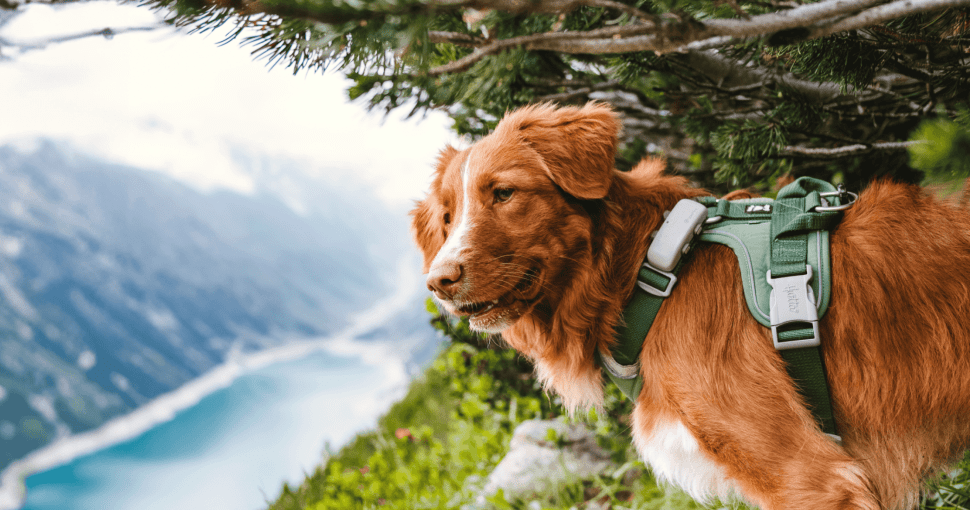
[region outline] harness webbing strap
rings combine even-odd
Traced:
[[[780,351],[782,358],[786,362],[789,373],[806,402],[810,407],[823,432],[833,435],[838,435],[833,414],[828,386],[825,376],[824,363],[818,346]]]
[[[808,232],[816,230],[831,229],[841,216],[835,212],[819,212],[814,209],[823,204],[819,191],[829,191],[824,186],[831,186],[821,181],[806,179],[800,179],[784,190],[785,197],[776,199],[772,211],[770,229],[770,263],[771,277],[776,278],[807,274]],[[817,418],[823,431],[828,434],[837,435],[820,346],[779,350],[787,365],[789,374]],[[796,323],[788,327],[778,327],[778,343],[813,338],[816,332],[810,324]]]
[[[763,219],[767,219],[771,217],[771,209],[753,210],[751,206],[761,203],[768,205],[774,203],[769,199],[765,199],[761,202],[752,201],[744,202],[738,202],[726,200],[719,200],[713,197],[701,197],[696,200],[709,207],[709,217],[718,217],[729,220],[740,220],[747,221]]]
[[[631,366],[638,363],[642,345],[663,303],[665,298],[645,292],[637,287],[631,300],[625,310],[623,320],[616,328],[614,337],[617,341],[611,348],[611,354],[616,362],[622,365]],[[631,401],[635,402],[643,383],[642,377],[629,378],[621,377],[602,363],[605,373]],[[670,279],[646,266],[641,266],[638,275],[638,280],[654,288],[662,290],[668,286]],[[676,274],[683,262],[672,271]]]
[[[616,338],[635,338],[641,341],[645,338],[650,329],[663,302],[664,298],[647,293],[638,289],[634,294],[628,308],[637,312],[624,315],[624,321],[616,329]],[[620,341],[612,352],[615,359],[621,364],[630,365],[638,361],[640,351],[639,346],[635,350],[630,342]],[[639,271],[638,280],[660,289],[664,289],[670,280],[656,272],[644,266]]]
[[[831,229],[837,222],[840,214],[833,212],[818,212],[813,209],[822,205],[821,198],[817,190],[806,190],[806,186],[798,186],[792,194],[805,193],[802,197],[780,198],[775,200],[771,218],[771,269],[773,278],[805,274],[808,241],[807,236],[809,231]],[[803,184],[801,179],[792,184]]]

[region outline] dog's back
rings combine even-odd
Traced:
[[[869,187],[832,234],[833,293],[831,310],[822,325],[826,366],[837,410],[846,431],[846,449],[872,472],[879,472],[880,491],[887,502],[898,500],[898,492],[912,489],[913,481],[924,477],[930,469],[953,459],[968,447],[970,436],[970,215],[965,208],[945,204],[916,187],[877,182]]]

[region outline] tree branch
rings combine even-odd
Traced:
[[[816,103],[824,104],[844,96],[840,85],[828,82],[817,82],[799,79],[791,73],[774,71],[762,68],[752,68],[712,51],[691,51],[683,58],[688,66],[702,74],[720,87],[732,90],[742,90],[770,83],[775,83],[794,90]],[[847,92],[850,96],[853,91],[851,87]]]
[[[940,10],[957,7],[963,5],[970,5],[970,0],[903,0],[874,7],[825,27],[817,28],[811,32],[807,39],[811,39],[825,36],[840,32],[858,29],[901,17],[919,13]]]
[[[546,102],[550,101],[555,102],[561,102],[569,100],[579,96],[587,96],[592,92],[600,90],[605,90],[615,88],[621,84],[618,80],[610,80],[605,82],[595,84],[565,92],[545,95],[538,98],[541,101]]]
[[[704,24],[712,31],[712,35],[727,35],[737,37],[748,37],[762,35],[780,31],[803,27],[838,16],[849,14],[883,2],[885,0],[824,0],[817,3],[803,5],[792,9],[759,15],[746,20],[736,19],[717,19],[705,20]]]
[[[908,141],[904,142],[885,142],[869,144],[857,144],[833,148],[811,148],[792,146],[785,146],[775,157],[785,158],[796,157],[806,157],[826,159],[845,157],[853,157],[857,155],[879,150],[892,151],[899,150],[903,150],[915,144],[924,143],[921,141]]]
[[[449,43],[461,46],[479,47],[488,44],[488,40],[473,35],[457,32],[431,31],[428,34],[429,43]]]
[[[649,14],[644,12],[632,6],[611,0],[585,0],[583,3],[588,6],[593,7],[600,7],[618,10],[627,14],[634,18],[646,21],[651,22],[654,17]]]
[[[821,2],[785,11],[756,16],[747,20],[733,19],[692,20],[672,25],[647,23],[614,28],[622,30],[606,34],[603,29],[584,32],[551,32],[500,40],[481,47],[472,54],[430,71],[431,75],[463,71],[486,56],[511,47],[521,46],[529,50],[541,50],[575,54],[609,54],[646,51],[664,52],[681,51],[696,54],[699,48],[709,48],[737,42],[729,38],[742,38],[765,35],[796,28],[808,28],[818,22],[825,22],[827,26],[810,31],[806,39],[815,38],[841,31],[858,28],[904,15],[930,11],[961,5],[970,5],[970,0],[900,0],[868,10],[839,22],[831,23],[833,18],[856,12],[881,0],[825,0]],[[498,5],[510,2],[502,0],[481,4]]]
[[[734,45],[742,40],[731,36],[717,36],[706,39],[692,42],[678,48],[673,52],[681,53],[685,53],[689,51],[700,51]]]
[[[522,46],[528,49],[546,49],[541,46],[546,43],[560,41],[567,41],[574,39],[610,37],[607,41],[613,41],[612,37],[623,37],[624,35],[642,33],[651,29],[651,25],[641,24],[605,28],[581,32],[548,32],[528,35],[494,41],[475,49],[473,53],[444,65],[432,69],[427,73],[432,76],[436,76],[447,73],[465,71],[484,57],[512,47]]]
[[[48,38],[40,41],[28,43],[20,43],[0,38],[0,47],[15,47],[22,51],[42,49],[51,44],[55,44],[80,39],[91,37],[102,37],[110,39],[117,35],[131,32],[150,31],[168,26],[163,23],[158,23],[150,25],[138,27],[105,28],[80,33]]]

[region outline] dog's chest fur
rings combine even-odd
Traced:
[[[651,432],[645,434],[639,422],[640,413],[634,412],[633,440],[635,446],[643,460],[648,463],[658,481],[678,486],[696,500],[705,503],[711,503],[715,497],[723,502],[738,499],[739,494],[733,482],[726,477],[721,468],[714,463],[701,449],[696,439],[686,427],[677,419],[657,420]]]

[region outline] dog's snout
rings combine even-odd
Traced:
[[[456,261],[446,261],[434,265],[429,271],[427,282],[428,289],[432,291],[439,299],[451,299],[457,292],[463,276],[463,269],[461,264]]]

